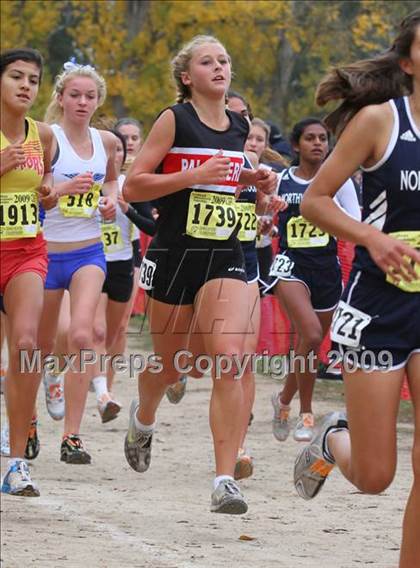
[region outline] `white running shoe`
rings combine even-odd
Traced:
[[[229,479],[225,479],[219,483],[217,487],[213,492],[211,498],[211,512],[229,514],[243,514],[247,512],[248,506],[244,497],[235,481]]]
[[[129,425],[127,434],[125,438],[124,449],[127,461],[131,468],[138,472],[144,472],[149,468],[151,460],[151,452],[153,431],[148,432],[148,433],[137,430],[134,418],[139,406],[138,400],[133,400],[130,405],[129,418]]]
[[[7,421],[6,422],[1,431],[1,455],[6,457],[10,456],[10,452],[9,431],[9,425]]]
[[[2,481],[1,490],[2,493],[18,496],[35,497],[41,495],[35,483],[31,479],[27,463],[23,460],[16,460],[11,466],[10,464],[8,470]]]
[[[310,442],[314,435],[314,430],[315,424],[314,417],[312,413],[301,413],[299,419],[294,430],[293,436],[295,441],[302,442]]]
[[[337,429],[348,429],[345,412],[332,412],[326,416],[320,425],[317,433],[313,438],[310,444],[304,447],[299,453],[295,461],[294,472],[294,483],[296,490],[300,497],[307,500],[314,498],[319,492],[323,486],[329,474],[334,467],[335,462],[326,456],[325,440],[328,433],[332,428]]]
[[[55,420],[63,420],[65,412],[64,389],[64,374],[55,375],[44,371],[43,381],[45,392],[47,410],[50,416]]]
[[[290,430],[289,416],[290,412],[290,406],[287,406],[280,403],[280,393],[273,393],[271,400],[274,412],[272,423],[272,429],[274,437],[280,442],[285,441],[288,437]]]

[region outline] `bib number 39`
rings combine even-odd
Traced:
[[[270,270],[269,275],[275,277],[283,277],[290,276],[295,263],[284,254],[277,254],[271,266]]]
[[[151,290],[153,287],[153,279],[157,264],[151,261],[146,258],[144,258],[141,265],[140,270],[139,287],[145,290]]]
[[[340,301],[334,313],[334,314],[331,326],[331,340],[343,345],[350,347],[360,347],[361,331],[368,326],[372,318],[371,316],[351,306],[344,301]]]

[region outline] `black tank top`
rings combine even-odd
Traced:
[[[222,223],[218,240],[194,237],[187,234],[187,219],[190,225],[195,220],[191,218],[192,207],[195,207],[194,211],[200,214],[200,222],[203,223],[211,212],[210,207],[205,201],[211,193],[215,201],[215,215],[217,211],[217,199],[224,200],[226,196],[234,196],[239,181],[239,177],[244,161],[243,149],[249,130],[248,122],[240,114],[225,110],[230,122],[229,128],[225,131],[217,131],[202,123],[193,106],[188,102],[170,107],[175,117],[175,137],[173,146],[165,157],[157,171],[168,174],[199,166],[221,149],[231,159],[231,167],[227,178],[217,185],[197,185],[191,188],[186,188],[157,200],[159,215],[156,237],[160,244],[165,245],[177,244],[194,248],[214,248],[232,239],[236,239],[238,228],[229,227],[230,234],[223,238],[223,223]],[[201,210],[199,204],[190,204],[191,192],[204,194]],[[216,225],[225,213],[219,208],[221,217],[216,217]]]
[[[394,126],[388,146],[382,159],[373,167],[363,171],[363,222],[373,225],[387,234],[404,233],[414,240],[410,244],[420,249],[420,132],[411,115],[408,98],[402,97],[389,101],[394,114]],[[357,246],[354,264],[355,269],[365,271],[385,280],[385,275],[374,262],[365,247]]]

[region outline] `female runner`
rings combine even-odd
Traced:
[[[340,136],[336,147],[312,183],[302,202],[302,214],[322,229],[357,244],[356,255],[350,280],[335,314],[331,334],[343,357],[347,418],[338,412],[328,415],[311,444],[302,450],[295,463],[295,486],[302,497],[310,499],[320,491],[328,474],[336,463],[344,476],[361,491],[374,494],[384,491],[394,478],[397,460],[396,431],[401,385],[407,374],[414,407],[414,441],[412,457],[414,480],[404,518],[399,568],[412,568],[418,565],[420,554],[418,531],[420,524],[420,329],[417,316],[420,312],[420,46],[420,9],[403,20],[399,33],[391,48],[383,55],[332,71],[319,86],[317,100],[322,104],[330,100],[343,99],[342,105],[328,117],[328,123]],[[363,224],[343,214],[332,199],[339,186],[361,165],[363,166]]]
[[[2,482],[1,491],[12,495],[39,496],[39,490],[32,480],[24,456],[41,374],[22,363],[21,353],[25,354],[30,362],[38,343],[38,328],[41,316],[44,293],[43,289],[48,265],[46,245],[39,224],[39,200],[46,209],[54,206],[57,201],[55,194],[52,190],[51,161],[53,134],[49,126],[35,121],[26,116],[36,99],[42,75],[42,58],[38,51],[30,49],[12,49],[2,53],[0,58],[1,90],[0,100],[1,104],[0,122],[1,130],[0,257],[1,269],[0,290],[1,304],[8,317],[9,361],[5,391],[10,428],[10,456],[8,469]]]
[[[280,441],[286,440],[290,430],[289,420],[290,402],[298,389],[300,400],[300,416],[294,431],[294,440],[299,441],[311,441],[315,422],[312,410],[312,400],[317,368],[315,357],[306,359],[310,353],[316,356],[330,326],[333,313],[342,293],[342,276],[337,254],[337,244],[335,238],[311,225],[301,216],[300,203],[309,185],[325,159],[329,149],[327,127],[317,118],[307,118],[294,125],[291,136],[291,144],[296,156],[295,165],[281,173],[278,193],[290,205],[284,213],[280,213],[278,226],[280,250],[272,265],[270,273],[273,281],[267,289],[274,288],[277,297],[286,310],[297,335],[296,355],[305,359],[289,359],[290,371],[282,392],[273,394],[272,401],[274,411],[273,424],[273,435]],[[349,178],[337,193],[335,198],[341,208],[356,219],[360,221],[360,211],[355,186]]]
[[[276,176],[267,171],[243,170],[243,150],[249,127],[245,119],[225,109],[225,99],[231,76],[230,59],[224,48],[217,39],[209,36],[197,36],[173,59],[173,72],[178,90],[178,103],[162,112],[129,172],[124,188],[124,197],[131,201],[160,199],[157,233],[142,263],[140,283],[149,293],[147,312],[156,352],[163,366],[160,373],[149,367],[139,378],[139,401],[132,401],[129,428],[125,443],[126,457],[132,468],[141,472],[149,468],[151,456],[151,445],[157,409],[168,385],[177,381],[179,377],[176,358],[180,350],[186,349],[191,331],[203,334],[206,353],[213,357],[223,354],[227,362],[218,380],[214,372],[210,416],[216,459],[216,475],[210,509],[215,512],[237,514],[245,513],[248,506],[233,477],[244,417],[250,411],[245,407],[242,384],[236,379],[234,365],[229,366],[235,354],[241,359],[244,353],[244,341],[250,318],[245,270],[242,252],[237,237],[237,216],[235,206],[235,192],[238,184],[255,185],[268,192],[275,188]]]
[[[73,365],[67,372],[65,378],[65,406],[64,433],[61,446],[61,460],[67,463],[82,464],[90,463],[91,457],[84,447],[79,434],[92,370],[82,364],[82,354],[92,350],[88,360],[94,357],[93,344],[93,321],[106,273],[106,265],[101,236],[100,224],[96,212],[102,192],[101,216],[106,219],[113,219],[115,215],[118,188],[115,169],[116,137],[109,132],[97,130],[88,126],[95,111],[104,101],[106,94],[105,80],[91,67],[68,62],[55,82],[53,98],[47,110],[46,120],[51,123],[58,142],[54,145],[53,171],[55,184],[60,195],[59,204],[47,213],[44,224],[44,232],[48,244],[49,266],[47,277],[44,308],[40,330],[40,341],[44,355],[53,352],[61,303],[65,289],[69,290],[71,318],[68,334],[68,351],[74,358]]]

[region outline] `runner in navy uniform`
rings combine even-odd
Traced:
[[[297,123],[292,130],[291,143],[297,157],[293,166],[279,174],[278,194],[288,203],[288,208],[278,214],[279,250],[270,269],[271,284],[267,289],[274,288],[277,298],[285,308],[297,334],[296,355],[305,358],[310,354],[317,355],[324,337],[329,329],[333,313],[342,293],[342,280],[341,269],[337,256],[337,243],[335,238],[314,226],[301,216],[300,203],[311,181],[322,165],[329,148],[327,127],[317,118],[307,118]],[[300,416],[294,431],[294,440],[299,441],[311,441],[314,428],[314,416],[312,412],[312,398],[316,375],[316,359],[308,358],[304,366],[290,360],[290,371],[283,389],[280,393],[273,394],[272,403],[274,410],[273,433],[277,440],[286,441],[290,430],[289,421],[290,403],[298,389],[300,400]],[[341,208],[360,221],[360,210],[353,181],[349,178],[337,193],[335,198]]]
[[[151,457],[151,444],[156,411],[168,385],[176,382],[181,375],[176,358],[179,351],[187,347],[190,332],[203,334],[206,353],[214,359],[222,353],[231,363],[235,354],[242,360],[244,352],[244,337],[248,328],[250,315],[243,255],[236,235],[239,229],[235,193],[238,185],[254,185],[270,193],[275,187],[275,176],[269,172],[243,169],[243,150],[249,127],[245,119],[225,109],[225,98],[230,82],[230,60],[223,46],[213,37],[198,36],[177,55],[172,63],[179,94],[178,103],[161,114],[131,168],[124,187],[124,196],[128,201],[151,200],[159,199],[159,216],[156,234],[143,261],[139,284],[150,294],[147,311],[156,354],[161,358],[163,368],[159,374],[149,368],[140,375],[139,388],[140,405],[134,400],[131,407],[129,428],[125,443],[125,453],[131,468],[141,472],[148,469]],[[210,416],[215,449],[216,473],[211,508],[214,512],[237,514],[246,512],[247,504],[233,478],[242,425],[246,410],[241,382],[235,379],[236,367],[222,371],[220,381],[214,377]]]
[[[336,463],[344,476],[360,490],[367,493],[380,493],[388,487],[395,474],[397,453],[396,428],[401,386],[406,373],[414,403],[415,427],[413,454],[414,482],[405,513],[399,568],[411,568],[418,565],[420,550],[418,534],[420,507],[420,329],[418,318],[420,311],[420,108],[420,11],[416,10],[402,22],[400,33],[389,51],[375,59],[360,62],[343,69],[332,71],[319,86],[317,100],[322,104],[332,99],[344,99],[343,105],[329,116],[328,122],[341,136],[335,149],[306,193],[301,206],[303,215],[325,231],[357,244],[356,258],[350,280],[333,320],[332,337],[339,344],[343,357],[348,424],[344,414],[336,412],[327,416],[318,434],[297,458],[295,466],[295,486],[301,496],[309,500],[319,492],[329,472]],[[332,197],[343,182],[359,167],[363,165],[363,223],[359,223],[343,214],[334,204]]]

